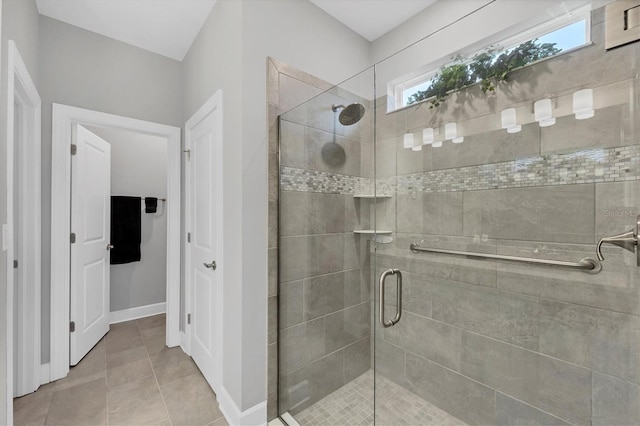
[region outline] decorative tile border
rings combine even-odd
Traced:
[[[282,190],[308,192],[314,192],[351,195],[357,193],[372,193],[372,180],[368,178],[318,171],[294,168],[283,166],[281,168],[280,185]]]
[[[422,192],[447,192],[525,187],[562,185],[636,180],[640,178],[640,146],[632,146],[604,149],[593,149],[576,151],[571,153],[530,157],[508,162],[426,172],[422,174]],[[415,191],[412,183],[406,184],[406,180],[403,176],[398,182],[397,193],[405,193]]]
[[[449,192],[543,186],[626,181],[640,179],[640,144],[624,147],[582,150],[570,153],[530,157],[507,162],[431,171],[376,179],[378,193],[391,194],[395,193],[402,194],[421,192]],[[283,190],[345,194],[353,194],[372,193],[371,179],[325,172],[282,167],[281,176],[281,186]]]

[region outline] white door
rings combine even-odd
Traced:
[[[75,241],[71,245],[71,267],[70,320],[72,324],[70,335],[70,365],[76,365],[88,352],[109,331],[110,263],[109,265],[110,234],[110,144],[79,125],[74,125],[73,137],[76,148],[76,154],[72,155],[71,230],[75,235]]]
[[[191,355],[210,385],[215,390],[219,382],[220,349],[219,345],[222,314],[221,299],[222,280],[220,251],[219,247],[222,230],[220,225],[221,215],[220,209],[222,196],[221,185],[220,156],[222,139],[220,94],[217,94],[186,123],[187,136],[186,141],[189,148],[188,175],[189,229],[191,236],[188,246],[188,271],[190,306],[189,315],[190,349]]]

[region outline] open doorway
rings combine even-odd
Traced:
[[[74,124],[72,133],[71,216],[72,241],[71,246],[71,286],[70,317],[72,324],[70,335],[70,365],[75,366],[101,339],[111,329],[109,325],[166,313],[167,220],[166,210],[167,194],[167,138],[113,128]],[[165,335],[165,326],[163,322],[161,334]]]
[[[116,202],[113,197],[133,197],[138,204],[140,212],[140,261],[127,257],[130,253],[118,254],[118,247],[112,248],[110,287],[110,323],[117,323],[163,313],[166,309],[167,216],[166,212],[167,194],[167,156],[168,138],[104,127],[86,126],[87,129],[107,142],[111,148],[111,189],[112,203]],[[123,218],[114,218],[112,210],[112,223]]]
[[[158,290],[157,283],[153,290],[150,303],[139,305],[141,295],[116,296],[115,303],[109,310],[110,322],[118,322],[154,314],[166,307],[166,345],[170,347],[179,345],[180,243],[180,129],[174,127],[67,106],[53,104],[52,192],[52,221],[51,344],[51,380],[56,380],[66,376],[69,371],[69,365],[75,362],[70,351],[70,338],[74,324],[69,323],[72,308],[70,298],[72,294],[72,255],[70,243],[73,239],[71,226],[72,210],[72,129],[76,126],[82,126],[111,139],[115,146],[125,144],[127,139],[134,137],[167,141],[164,168],[166,175],[164,181],[165,195],[158,196],[149,192],[149,197],[166,199],[159,202],[162,216],[166,222],[165,283],[163,290]],[[115,287],[116,292],[134,277],[133,267],[128,270],[116,271],[114,276],[122,278],[129,275],[124,284]],[[166,303],[155,300],[161,291],[166,297]],[[123,298],[137,305],[128,308]],[[117,186],[124,191],[126,183],[118,182]],[[136,196],[145,197],[150,189]],[[140,164],[134,174],[144,169]],[[115,300],[110,290],[110,302]],[[108,241],[103,249],[108,250]],[[131,185],[126,191],[135,189]]]

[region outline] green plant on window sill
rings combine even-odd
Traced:
[[[511,72],[516,69],[558,53],[562,50],[556,47],[556,43],[540,43],[535,39],[523,43],[511,49],[499,52],[495,49],[489,49],[476,55],[469,61],[465,61],[462,57],[458,56],[453,59],[453,63],[444,67],[431,79],[431,83],[426,90],[417,92],[408,98],[407,106],[430,98],[430,108],[438,107],[444,102],[449,94],[479,82],[482,93],[495,92],[497,83],[507,81]]]

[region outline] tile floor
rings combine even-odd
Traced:
[[[165,425],[227,425],[212,391],[191,358],[177,348],[165,348],[165,315],[159,315],[134,321],[112,325],[110,331],[65,378],[43,386],[36,392],[14,400],[14,425],[123,425],[142,424]]]
[[[373,425],[374,413],[374,370],[370,370],[294,416],[301,426],[316,426],[337,425],[364,426]],[[466,425],[462,421],[442,410],[413,393],[380,375],[375,378],[375,424],[385,426],[413,425],[432,426]]]

